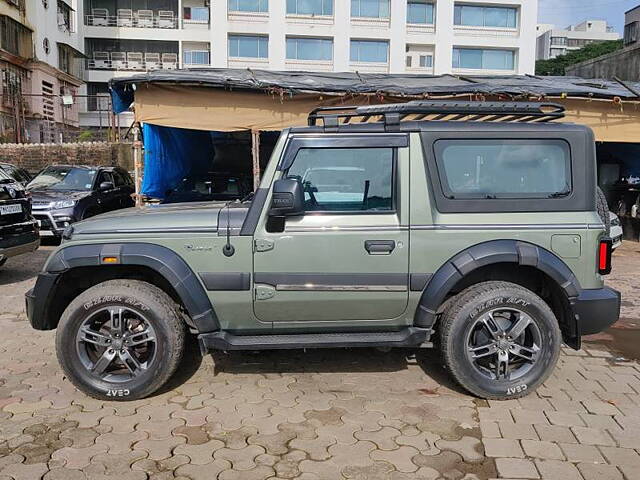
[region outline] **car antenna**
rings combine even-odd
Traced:
[[[235,248],[230,241],[230,217],[229,206],[231,202],[229,200],[225,205],[227,213],[226,234],[226,242],[222,250],[223,254],[227,257],[233,256],[235,252]]]

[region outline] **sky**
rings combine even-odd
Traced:
[[[624,12],[640,4],[640,0],[539,0],[539,4],[538,23],[550,23],[562,28],[572,24],[576,24],[588,19],[600,19],[607,20],[609,24],[613,26],[615,30],[622,35],[624,24]]]

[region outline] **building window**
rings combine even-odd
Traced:
[[[406,59],[406,67],[409,67],[409,69],[412,65],[412,58],[411,56],[407,56]]]
[[[551,37],[551,45],[558,45],[562,46],[567,45],[567,38],[565,37]]]
[[[268,58],[268,36],[229,35],[229,57],[244,58]]]
[[[353,62],[363,62],[388,63],[388,55],[389,45],[387,41],[361,40],[351,40],[350,47],[350,60]]]
[[[624,30],[624,45],[629,45],[637,42],[639,38],[640,22],[635,21],[625,25]]]
[[[209,59],[210,55],[209,51],[205,50],[184,50],[183,53],[183,64],[188,65],[209,65],[210,61]]]
[[[255,12],[264,13],[268,12],[268,0],[229,0],[229,11],[242,12]]]
[[[560,48],[551,48],[550,51],[550,55],[553,59],[554,58],[558,56],[563,55],[565,54],[565,50]]]
[[[407,4],[407,23],[412,24],[433,24],[433,18],[434,8],[433,4],[423,0],[409,0]]]
[[[517,22],[517,8],[507,7],[497,7],[466,5],[455,5],[454,14],[454,24],[462,26],[490,27],[507,28],[516,28]]]
[[[420,55],[419,60],[420,67],[425,68],[432,68],[433,66],[433,57],[430,55]]]
[[[453,68],[494,70],[513,70],[515,63],[515,54],[513,50],[491,49],[461,48],[454,48],[453,53]]]
[[[33,57],[32,32],[30,30],[18,22],[7,16],[0,15],[0,48],[5,50],[14,55],[29,58]]]
[[[58,30],[65,32],[73,32],[72,17],[71,9],[63,0],[58,0],[57,5],[57,10]]]
[[[286,13],[294,15],[331,16],[333,15],[333,6],[334,0],[287,0],[286,4],[287,8]]]
[[[351,0],[351,17],[383,18],[389,18],[390,14],[390,4],[389,0]]]
[[[333,58],[333,40],[320,38],[311,38],[287,37],[286,42],[286,58],[293,60],[308,60],[331,61]]]
[[[209,7],[183,7],[183,19],[188,21],[191,23],[209,23]]]

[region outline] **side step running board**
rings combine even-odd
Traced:
[[[280,349],[319,348],[366,347],[429,347],[433,346],[428,341],[432,332],[431,330],[414,327],[408,327],[402,330],[391,332],[326,333],[302,334],[272,334],[247,336],[243,335],[235,335],[224,331],[202,334],[198,336],[200,347],[203,352],[210,350],[257,350]]]

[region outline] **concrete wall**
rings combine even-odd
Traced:
[[[626,49],[621,50],[570,66],[565,71],[566,75],[591,79],[594,78],[600,78],[611,79],[616,76],[622,80],[635,81],[640,81],[640,44]]]
[[[128,170],[133,170],[132,148],[131,144],[125,143],[90,142],[84,143],[46,144],[0,144],[0,162],[8,162],[22,167],[34,174],[47,165],[60,164],[83,165],[105,165],[110,166],[119,165]]]

